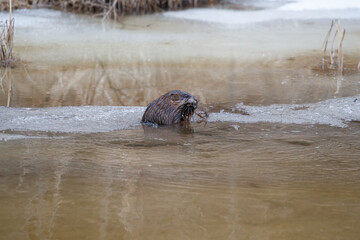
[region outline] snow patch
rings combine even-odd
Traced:
[[[360,9],[360,1],[358,0],[340,0],[342,1],[336,0],[299,0],[299,1],[287,4],[278,8],[281,10],[301,11],[308,10],[322,10],[326,9],[327,10],[332,9],[330,10],[351,9]]]
[[[302,1],[293,2],[286,4],[278,8],[272,9],[267,9],[255,11],[243,10],[215,9],[217,8],[205,9],[192,9],[181,11],[167,12],[163,14],[166,17],[211,23],[221,24],[230,26],[235,25],[255,23],[277,20],[296,20],[319,19],[360,19],[360,0],[346,0],[342,1],[336,0],[300,0]]]

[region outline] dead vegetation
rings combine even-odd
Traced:
[[[0,22],[0,52],[0,63],[2,67],[6,67],[10,65],[13,61],[12,51],[13,47],[14,25],[14,20],[12,17],[12,1],[10,0],[9,3],[9,21]]]
[[[1,23],[0,38],[0,60],[1,66],[10,66],[10,65],[13,61],[14,60],[12,54],[13,44],[14,24],[14,19],[10,19],[9,21],[4,21],[6,22]]]
[[[13,45],[14,27],[14,20],[12,17],[12,0],[9,0],[9,21],[0,22],[0,68],[1,66],[0,75],[0,87],[1,91],[5,94],[5,90],[3,85],[5,80],[3,79],[8,79],[7,96],[7,107],[11,106],[10,105],[12,92],[13,92],[12,86],[11,75],[11,70],[10,65],[14,60],[12,54]]]
[[[346,30],[341,28],[340,21],[341,20],[332,20],[330,28],[326,36],[322,47],[323,51],[322,66],[323,70],[327,69],[328,68],[333,69],[337,69],[339,74],[339,75],[343,76],[344,74],[344,55],[342,47],[346,31]],[[328,49],[328,44],[331,39],[332,39],[331,43],[331,47],[332,48]],[[334,48],[334,45],[337,41],[337,48]],[[336,42],[336,38],[337,36],[337,40]]]
[[[105,18],[118,18],[119,16],[133,14],[142,14],[160,12],[168,10],[175,10],[195,7],[206,6],[213,4],[213,0],[13,0],[13,9],[28,8],[39,8],[43,7],[90,14]],[[9,3],[6,1],[0,1],[0,10],[5,11],[9,9]]]

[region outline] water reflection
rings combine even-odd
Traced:
[[[20,66],[3,72],[2,89],[0,96],[0,104],[21,107],[39,107],[85,105],[106,105],[145,106],[164,92],[175,89],[180,89],[188,92],[200,98],[201,102],[213,109],[216,104],[221,108],[233,108],[236,103],[242,102],[253,105],[261,104],[266,105],[277,103],[304,103],[321,101],[336,96],[340,97],[357,95],[360,90],[359,79],[359,73],[352,71],[340,79],[334,73],[317,70],[309,70],[318,58],[314,56],[299,60],[297,64],[305,65],[304,61],[314,61],[306,67],[297,68],[291,59],[280,67],[269,67],[258,62],[258,68],[248,65],[244,66],[240,63],[220,63],[211,62],[188,65],[168,63],[164,62],[150,65],[142,63],[134,65],[120,65],[116,67],[111,64],[99,63],[87,65],[77,65],[73,67],[53,67],[44,69],[30,68],[26,66]],[[355,59],[348,62],[348,66],[356,65]]]
[[[1,75],[0,82],[0,88],[4,98],[5,102],[6,100],[6,105],[4,101],[4,106],[5,106],[9,107],[14,105],[12,103],[13,87],[14,89],[13,83],[11,71],[11,68],[9,67],[3,67],[1,68],[0,69],[0,77]]]

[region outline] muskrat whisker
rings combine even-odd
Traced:
[[[210,115],[206,112],[202,112],[198,113],[200,112],[195,112],[196,115],[203,119],[207,119],[209,116]]]

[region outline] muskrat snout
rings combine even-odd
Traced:
[[[197,105],[199,101],[196,97],[192,96],[192,98],[191,96],[187,102],[195,109],[198,107]]]

